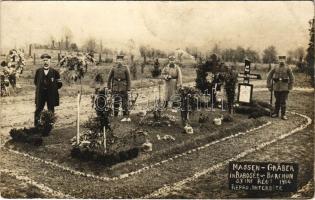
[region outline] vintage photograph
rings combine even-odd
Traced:
[[[314,5],[312,1],[0,1],[0,75],[1,79],[0,100],[0,197],[16,199],[24,198],[57,199],[216,199],[314,199]]]

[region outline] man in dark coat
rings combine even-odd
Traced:
[[[131,87],[130,71],[128,66],[123,64],[124,59],[124,55],[118,55],[116,59],[116,65],[113,66],[109,74],[108,79],[108,89],[111,90],[114,98],[114,116],[118,116],[120,104],[120,102],[122,102],[122,106],[124,118],[123,117],[122,121],[131,121],[129,117],[129,111],[128,98]]]
[[[41,58],[43,62],[43,66],[36,70],[34,81],[35,87],[36,85],[36,90],[35,101],[36,107],[34,119],[34,124],[36,127],[39,123],[41,113],[44,108],[44,107],[47,102],[47,109],[52,112],[54,112],[54,107],[59,105],[59,96],[58,89],[62,88],[62,83],[60,77],[60,75],[58,71],[50,67],[50,62],[51,56],[47,54],[42,54]]]

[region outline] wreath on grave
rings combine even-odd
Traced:
[[[71,81],[77,82],[78,80],[81,81],[81,80],[85,75],[87,71],[88,65],[88,63],[95,63],[94,59],[92,54],[88,54],[84,55],[82,54],[78,54],[80,55],[71,55],[63,56],[59,63],[59,64],[61,68],[61,74],[68,83],[73,82]]]
[[[13,49],[11,50],[10,50],[8,55],[6,59],[6,61],[2,61],[1,64],[2,69],[1,76],[1,96],[8,95],[9,95],[8,88],[10,84],[13,88],[20,88],[20,85],[16,83],[16,81],[23,72],[25,64],[25,60],[23,52]]]
[[[196,80],[196,88],[197,88],[204,94],[203,98],[199,99],[202,101],[200,101],[202,105],[208,105],[211,101],[211,105],[215,105],[217,102],[217,91],[221,91],[221,86],[226,82],[225,79],[230,79],[231,81],[231,77],[225,75],[226,71],[226,70],[223,63],[220,58],[217,54],[212,54],[206,61],[205,63],[200,62],[197,66],[197,70],[196,71],[197,75]],[[227,90],[231,97],[233,92],[233,88],[234,80],[232,85],[228,84]],[[211,81],[207,80],[209,73],[213,74],[212,75]],[[235,94],[235,89],[234,92]]]
[[[200,96],[201,96],[201,92],[197,89],[192,87],[181,87],[183,88],[179,88],[178,91],[177,91],[180,97],[180,104],[181,116],[182,120],[184,123],[188,121],[189,120],[188,117],[189,113],[190,113],[198,109]]]
[[[212,89],[214,84],[214,80],[210,82],[210,81],[207,80],[208,75],[209,72],[213,74],[218,74],[224,70],[222,68],[223,64],[220,58],[217,54],[213,54],[205,61],[207,62],[203,63],[202,62],[197,65],[197,69],[196,72],[197,76],[195,82],[196,80],[196,87],[202,92],[211,92]]]
[[[35,146],[39,146],[42,145],[43,141],[42,136],[48,136],[53,128],[54,123],[56,122],[56,118],[55,114],[50,111],[45,110],[41,113],[39,125],[35,127],[27,128],[26,127],[19,129],[14,128],[10,130],[10,135],[13,141],[18,142],[27,143],[31,144]]]
[[[25,64],[25,62],[24,53],[22,51],[14,49],[13,49],[9,51],[8,59],[8,63],[15,68],[15,70],[18,75],[23,73],[24,68]]]

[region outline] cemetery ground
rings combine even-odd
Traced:
[[[137,158],[110,166],[102,166],[91,161],[81,162],[70,157],[71,143],[69,139],[75,136],[76,94],[77,87],[65,85],[61,92],[61,104],[56,110],[58,118],[54,129],[49,137],[44,137],[44,146],[36,147],[25,144],[16,144],[9,141],[9,129],[32,126],[34,107],[34,88],[32,84],[32,79],[35,67],[30,65],[20,80],[24,84],[23,89],[16,94],[9,97],[1,98],[1,152],[1,176],[0,187],[2,197],[13,198],[49,197],[106,198],[207,198],[228,198],[255,197],[291,197],[295,193],[272,193],[258,194],[230,191],[227,183],[228,159],[235,159],[246,161],[296,162],[299,164],[298,189],[302,188],[309,183],[313,186],[314,138],[314,121],[304,129],[282,138],[286,134],[300,126],[307,124],[307,118],[290,112],[288,121],[266,117],[255,119],[250,119],[245,115],[235,114],[233,122],[223,122],[222,126],[216,126],[212,124],[212,119],[226,113],[218,109],[214,112],[210,111],[201,111],[209,116],[208,122],[200,124],[198,122],[199,111],[190,116],[194,130],[194,135],[183,134],[180,122],[180,114],[169,112],[163,113],[167,121],[154,127],[149,118],[143,126],[138,126],[139,118],[136,112],[132,113],[132,123],[120,123],[113,121],[114,132],[119,136],[140,128],[148,132],[150,141],[153,145],[153,151],[148,153],[142,152]],[[297,79],[303,78],[302,85],[298,84],[302,89],[295,90],[290,93],[288,104],[288,110],[303,114],[314,120],[314,91],[307,85],[303,74],[296,74]],[[149,79],[149,69],[145,68],[145,78],[133,81],[134,91],[139,93],[138,103],[142,104],[154,100],[154,95],[147,95],[158,92],[156,79]],[[90,94],[94,91],[89,85],[93,75],[85,78],[81,107],[81,123],[85,122],[94,111],[91,106]],[[269,102],[270,93],[265,88],[265,80],[251,81],[254,85],[254,99]],[[184,67],[183,71],[185,85],[194,85],[195,71],[190,67]],[[104,73],[105,82],[107,72],[110,66],[95,66],[90,68],[94,74],[98,70]],[[158,140],[157,133],[162,137],[167,134],[174,137],[176,141],[170,140]],[[304,197],[313,196],[314,187],[305,192]],[[262,143],[267,145],[258,148]]]

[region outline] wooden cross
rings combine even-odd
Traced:
[[[245,65],[244,72],[239,74],[238,77],[243,78],[243,83],[239,83],[238,90],[238,102],[241,103],[251,103],[252,101],[253,85],[249,83],[250,81],[250,79],[257,79],[261,80],[261,75],[259,74],[250,73],[251,68],[250,67],[251,63],[249,59],[245,59]]]
[[[249,84],[250,79],[256,79],[261,80],[261,76],[260,74],[250,73],[251,68],[250,64],[251,66],[251,61],[249,59],[245,59],[245,65],[244,72],[239,74],[238,77],[243,78],[243,83],[245,83]]]

